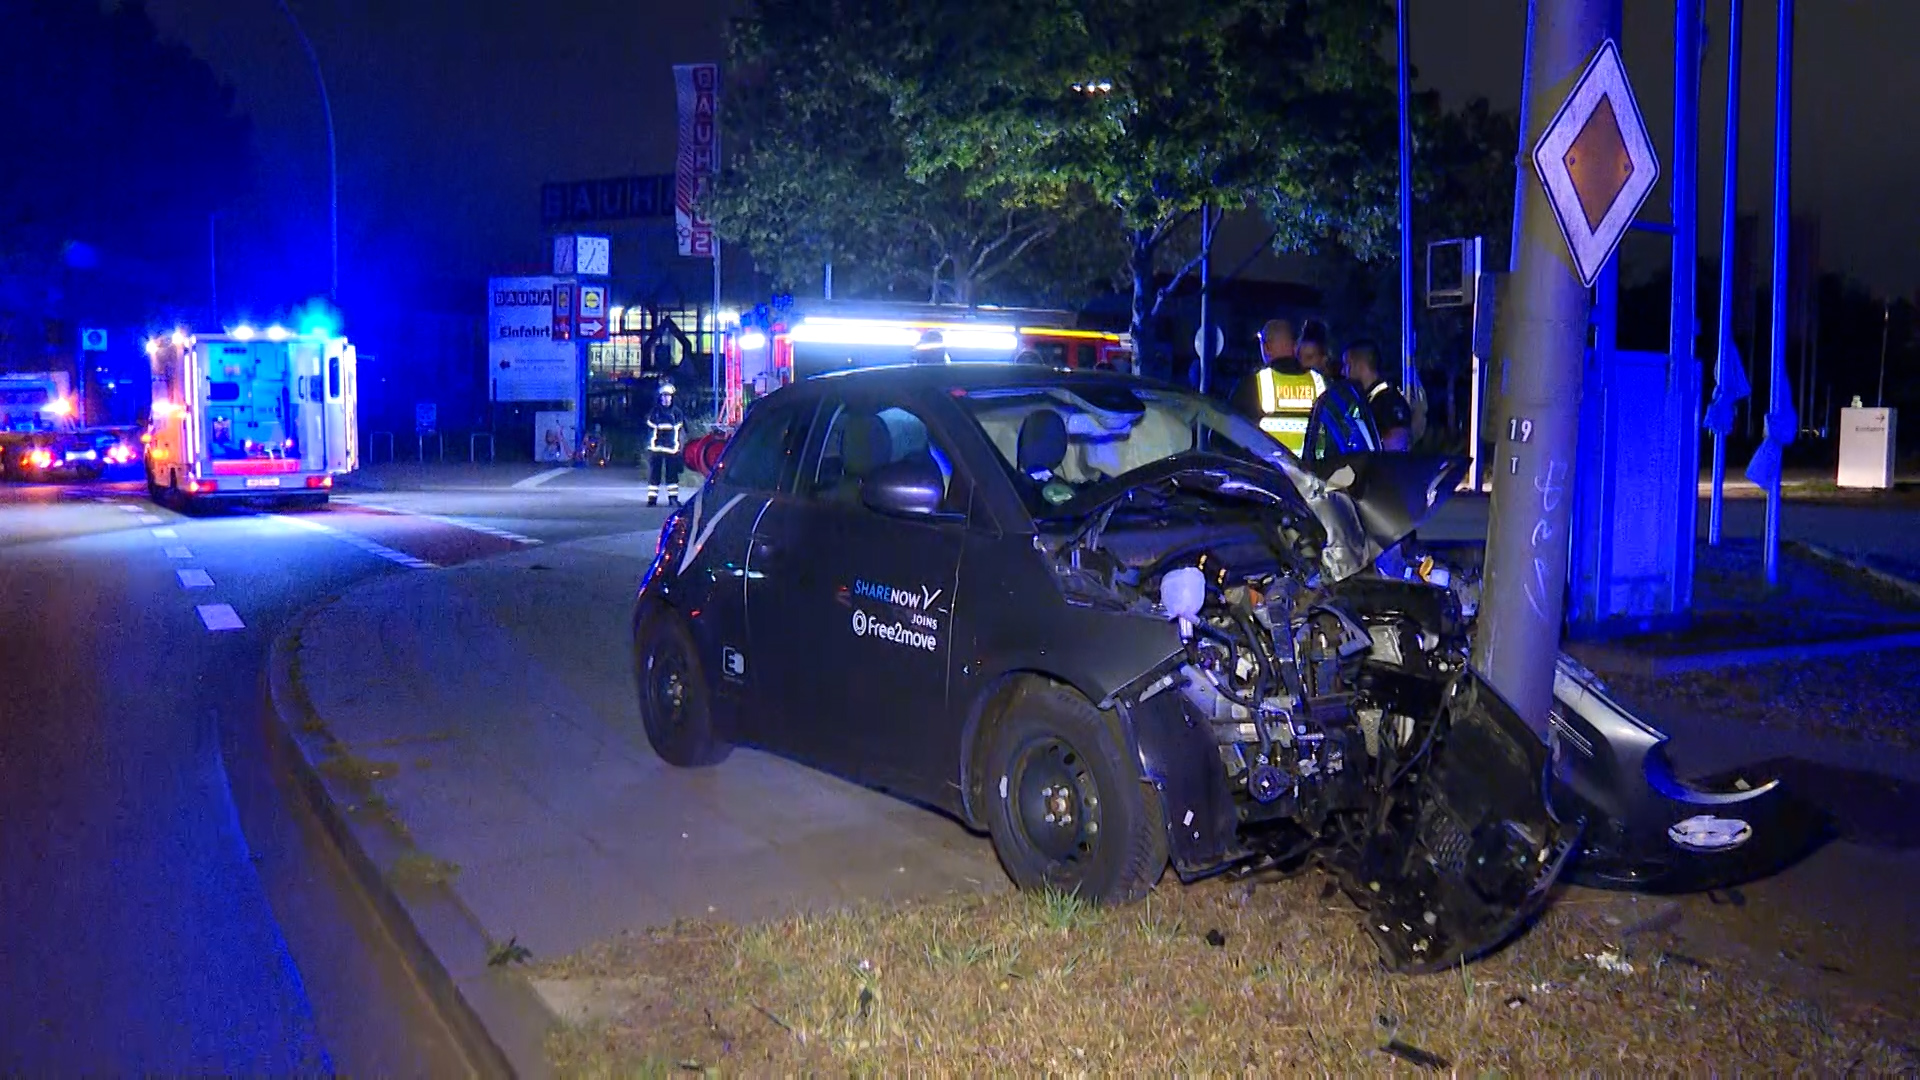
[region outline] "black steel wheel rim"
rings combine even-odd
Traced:
[[[691,685],[689,667],[679,647],[671,641],[660,641],[650,652],[647,675],[649,715],[662,734],[678,733],[687,726]]]
[[[1088,760],[1062,738],[1046,737],[1027,742],[1015,756],[1009,791],[1013,823],[1024,844],[1034,852],[1060,867],[1081,865],[1092,859],[1098,848],[1102,810],[1097,783]]]

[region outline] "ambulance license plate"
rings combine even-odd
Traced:
[[[246,479],[245,486],[249,488],[276,488],[281,486],[281,481],[279,477],[252,477]]]

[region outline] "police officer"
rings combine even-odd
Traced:
[[[1261,363],[1236,386],[1231,399],[1234,411],[1253,420],[1264,430],[1296,453],[1304,452],[1308,418],[1326,383],[1322,375],[1301,367],[1294,324],[1284,319],[1272,319],[1260,331]]]
[[[671,383],[662,381],[656,403],[647,414],[649,470],[648,506],[656,506],[662,484],[666,484],[669,505],[679,505],[679,480],[684,433],[686,424],[684,415],[674,400],[675,388]]]
[[[1366,398],[1383,450],[1406,451],[1410,448],[1414,418],[1413,408],[1402,393],[1380,375],[1378,346],[1372,341],[1363,339],[1348,346],[1343,357],[1348,376]]]

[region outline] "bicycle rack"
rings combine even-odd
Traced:
[[[421,434],[417,436],[418,444],[418,462],[425,464],[424,446],[428,438],[433,438],[438,448],[438,460],[444,464],[445,458],[445,447],[443,438],[437,431],[429,434]]]
[[[473,432],[470,437],[470,463],[478,464],[477,450],[483,438],[488,449],[488,460],[491,464],[495,459],[495,440],[493,434],[486,432]]]
[[[391,462],[395,460],[395,437],[392,432],[384,431],[374,431],[368,433],[368,446],[367,450],[368,464],[377,464],[377,455],[375,451],[379,444],[380,439],[384,437],[388,453],[387,461]]]

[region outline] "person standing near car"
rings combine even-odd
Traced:
[[[1261,363],[1236,385],[1231,401],[1234,411],[1252,420],[1263,430],[1297,454],[1304,451],[1308,420],[1316,400],[1324,389],[1324,377],[1301,366],[1294,324],[1284,319],[1272,319],[1260,331]]]
[[[1349,345],[1342,356],[1347,375],[1365,397],[1380,439],[1381,450],[1406,451],[1410,449],[1413,424],[1413,408],[1404,395],[1380,374],[1378,347],[1372,340],[1362,339]]]
[[[1378,450],[1378,437],[1373,427],[1366,402],[1359,389],[1334,367],[1328,330],[1325,324],[1317,320],[1310,320],[1303,326],[1299,341],[1300,364],[1316,379],[1317,394],[1308,411],[1303,456],[1315,460],[1344,453]]]
[[[661,382],[655,404],[646,416],[648,435],[649,481],[647,506],[657,505],[662,485],[666,486],[669,505],[679,506],[679,478],[682,464],[681,457],[686,421],[683,413],[674,401],[675,389],[671,382]]]

